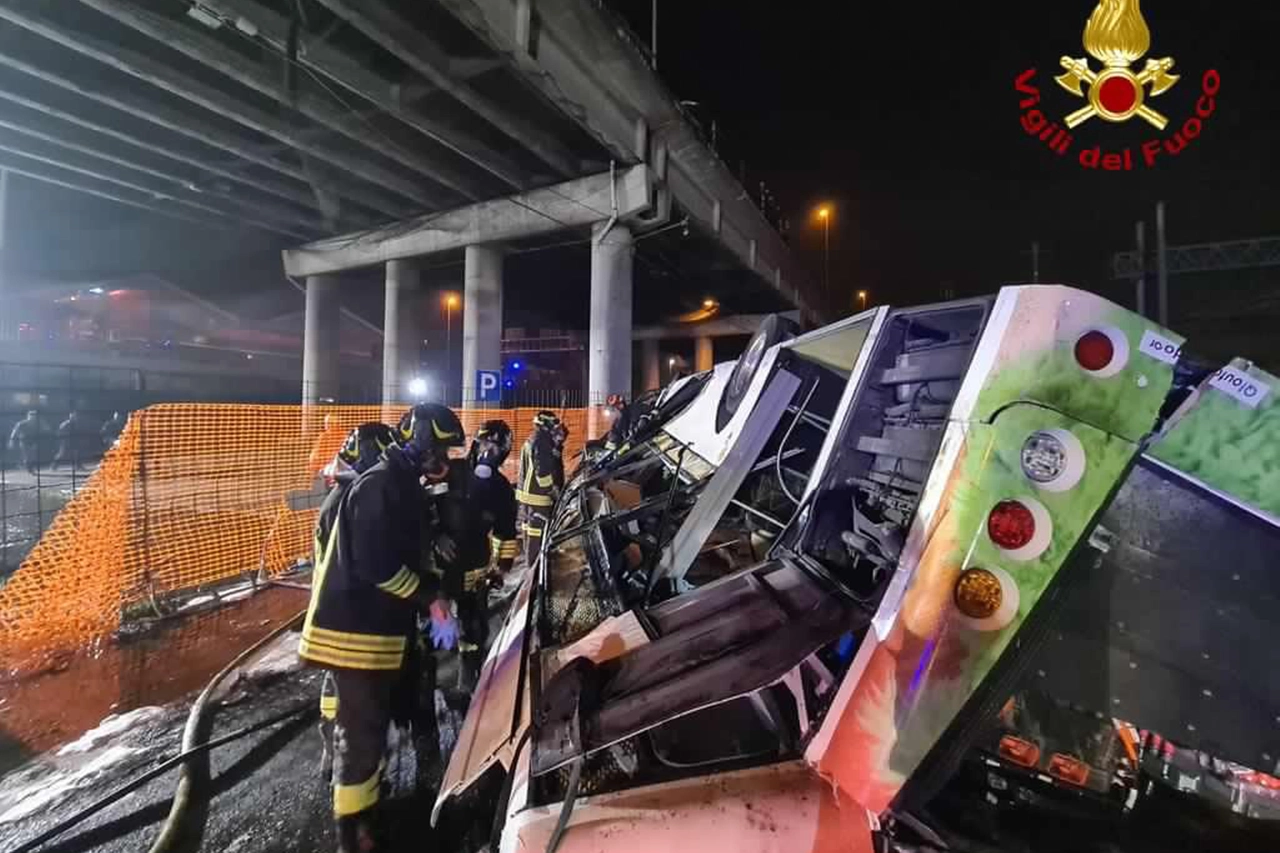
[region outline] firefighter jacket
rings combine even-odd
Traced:
[[[415,633],[418,602],[427,598],[427,582],[418,570],[422,542],[426,500],[416,468],[395,448],[390,448],[385,459],[361,475],[350,486],[335,488],[322,506],[317,524],[315,569],[313,573],[311,597],[299,647],[300,656],[311,663],[330,668],[361,670],[399,670],[406,651],[406,644]]]
[[[501,571],[508,571],[518,552],[516,529],[516,495],[509,481],[496,469],[489,478],[478,477],[467,460],[458,459],[451,462],[447,491],[437,502],[439,524],[442,531],[453,539],[458,552],[454,560],[442,563],[447,585],[455,585],[466,575],[468,587],[476,584],[473,575],[485,573],[495,555]]]
[[[613,451],[621,449],[619,453],[625,453],[627,448],[626,439],[630,432],[631,424],[631,406],[624,404],[616,413],[613,423],[607,435],[605,447],[606,451]]]
[[[564,484],[563,462],[559,451],[549,435],[540,431],[534,433],[522,447],[518,478],[518,484],[515,495],[517,502],[522,506],[546,513],[553,505]]]

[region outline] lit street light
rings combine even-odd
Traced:
[[[425,379],[421,377],[415,377],[409,381],[408,389],[411,395],[415,400],[421,400],[426,397],[427,389],[427,383]]]
[[[858,306],[860,311],[866,309],[868,296],[868,291],[864,290],[858,290],[856,294],[858,301]]]
[[[456,293],[447,293],[444,297],[444,303],[446,310],[446,370],[445,387],[448,388],[448,377],[452,371],[451,324],[452,310],[458,306],[459,300]]]
[[[823,277],[824,299],[829,299],[829,260],[831,211],[829,207],[823,206],[817,210],[817,215],[822,223],[824,236],[823,249]]]

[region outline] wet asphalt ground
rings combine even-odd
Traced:
[[[217,748],[211,755],[205,795],[192,801],[208,805],[189,810],[183,842],[175,849],[251,853],[335,851],[328,782],[321,776],[321,752],[315,707],[322,673],[308,669],[242,680],[220,703],[213,703],[211,739],[301,705],[308,710],[301,716]],[[0,850],[5,853],[179,751],[190,698],[150,711],[137,711],[141,718],[113,737],[104,739],[82,754],[61,757],[52,749],[0,779]],[[169,812],[178,775],[176,768],[39,848],[44,853],[76,853],[91,850],[107,853],[133,853],[149,849]],[[444,765],[440,760],[420,769],[417,799],[391,803],[398,851],[435,851],[427,818]],[[106,758],[116,758],[100,772],[86,775],[74,789],[59,792],[70,767],[74,773]],[[457,672],[451,655],[440,658],[440,683],[452,685]],[[49,802],[32,809],[26,797],[44,795],[54,792]],[[296,635],[285,635],[282,644],[296,648]]]

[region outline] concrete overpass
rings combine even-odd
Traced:
[[[718,338],[746,338],[752,335],[769,315],[716,315],[694,322],[676,322],[633,328],[630,339],[640,344],[640,386],[637,390],[651,390],[661,386],[663,379],[661,346],[678,341],[694,341],[692,368],[700,372],[714,367],[714,340]],[[535,330],[530,336],[524,329],[506,329],[500,345],[503,355],[524,356],[545,352],[583,352],[589,347],[587,337],[577,332]],[[789,311],[782,315],[799,322],[799,311]],[[685,360],[672,355],[672,363]]]
[[[409,342],[419,338],[408,317],[423,257],[452,252],[464,255],[464,376],[499,367],[504,257],[534,241],[591,236],[590,394],[596,398],[629,386],[633,241],[658,233],[665,223],[686,222],[706,253],[743,274],[777,302],[810,313],[811,290],[783,242],[684,114],[619,20],[593,0],[110,0],[0,0],[0,170],[72,189],[204,228],[269,230],[298,247],[285,253],[285,268],[306,288],[308,345],[304,365],[304,400],[336,396],[338,367],[330,346],[341,299],[340,272],[377,265],[386,269],[384,393],[394,396],[403,385]]]
[[[320,312],[336,285],[324,276],[373,264],[387,264],[386,353],[405,352],[400,340],[417,340],[417,334],[396,324],[407,312],[397,308],[393,294],[406,294],[407,261],[464,248],[463,383],[467,389],[477,371],[501,369],[503,254],[513,243],[564,231],[591,231],[591,305],[588,350],[588,400],[601,401],[612,392],[630,393],[634,238],[681,217],[774,290],[780,303],[810,310],[801,286],[803,280],[782,240],[747,197],[746,192],[701,138],[620,26],[600,5],[572,0],[444,0],[441,4],[542,97],[542,103],[573,119],[606,151],[611,169],[539,189],[309,244],[284,253],[285,270],[292,276],[306,277]],[[405,384],[403,357],[384,356],[384,393],[389,397]],[[384,39],[393,33],[358,14],[351,18],[370,36]],[[324,366],[308,372],[309,387],[326,384]],[[319,365],[324,357],[318,351],[309,365]]]

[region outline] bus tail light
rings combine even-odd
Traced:
[[[1089,766],[1078,758],[1060,753],[1056,753],[1051,757],[1048,767],[1048,773],[1061,781],[1083,788],[1087,782],[1090,770]]]
[[[989,513],[987,520],[987,532],[990,539],[1006,557],[1019,561],[1026,561],[1038,558],[1048,548],[1052,533],[1052,524],[1048,512],[1042,504],[1031,498],[1001,500]]]
[[[1000,757],[1016,765],[1026,768],[1035,768],[1038,764],[1040,753],[1039,747],[1034,743],[1012,735],[1004,735],[999,742],[998,752]]]
[[[1076,486],[1084,474],[1086,459],[1084,449],[1079,439],[1066,429],[1049,429],[1035,432],[1024,442],[1020,457],[1021,468],[1025,476],[1039,489],[1051,492],[1064,492]]]
[[[1002,569],[970,567],[960,573],[953,590],[953,603],[958,613],[960,623],[972,629],[985,632],[1001,630],[1010,624],[1017,615],[1020,598],[1019,588],[1011,576]]]
[[[1073,349],[1074,359],[1083,371],[1098,378],[1105,378],[1116,375],[1126,366],[1129,359],[1129,347],[1127,337],[1118,329],[1107,327],[1087,330],[1076,339]]]

